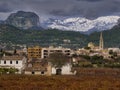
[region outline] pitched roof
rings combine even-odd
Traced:
[[[0,59],[3,60],[22,60],[24,58],[21,56],[4,56]]]
[[[47,71],[48,63],[48,62],[41,61],[43,62],[35,61],[37,62],[32,62],[28,63],[27,67],[26,67],[25,71]]]

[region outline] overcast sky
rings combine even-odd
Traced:
[[[44,17],[51,16],[58,16],[62,17],[71,16],[81,16],[89,18],[94,18],[105,15],[119,14],[120,10],[120,0],[0,0],[0,19],[5,19],[11,12],[15,12],[19,10],[28,11],[32,11],[36,12],[40,16],[46,16]]]

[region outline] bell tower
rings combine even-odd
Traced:
[[[102,33],[101,31],[100,38],[99,45],[99,49],[103,50],[104,47],[104,43]]]

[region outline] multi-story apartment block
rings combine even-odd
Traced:
[[[62,53],[68,56],[72,55],[71,54],[71,49],[67,48],[57,47],[51,47],[53,46],[46,48],[42,48],[42,54],[41,58],[45,58],[50,57],[48,56],[52,53],[57,53],[55,52],[59,53]]]
[[[38,46],[34,47],[29,47],[27,50],[27,54],[29,59],[32,58],[41,58],[41,52],[42,48]]]

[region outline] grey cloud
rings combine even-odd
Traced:
[[[105,1],[103,0],[75,0],[78,1],[83,1],[94,2]]]
[[[42,14],[58,16],[84,16],[89,18],[96,17],[109,14],[119,13],[120,11],[120,0],[1,0],[0,3],[0,12],[9,12],[19,10],[32,11],[36,12],[40,15]]]
[[[0,4],[0,12],[11,12],[12,11],[11,7],[8,7],[8,3],[3,3],[5,2],[1,3]]]
[[[8,8],[3,8],[1,5],[0,8],[0,12],[11,12],[12,10]]]
[[[92,0],[88,0],[90,1],[88,2],[84,2],[81,0],[81,2],[79,1],[78,3],[74,3],[72,7],[66,12],[65,10],[61,11],[63,10],[56,10],[55,12],[55,10],[51,12],[52,14],[57,15],[55,14],[60,15],[58,14],[62,15],[60,14],[65,15],[71,15],[72,16],[73,15],[84,16],[88,18],[94,18],[95,16],[95,18],[99,16],[111,14],[115,13],[119,13],[120,11],[120,6],[119,8],[120,4],[120,1],[114,0],[105,0],[107,1],[101,0],[101,2],[93,2],[95,3],[90,2]]]

